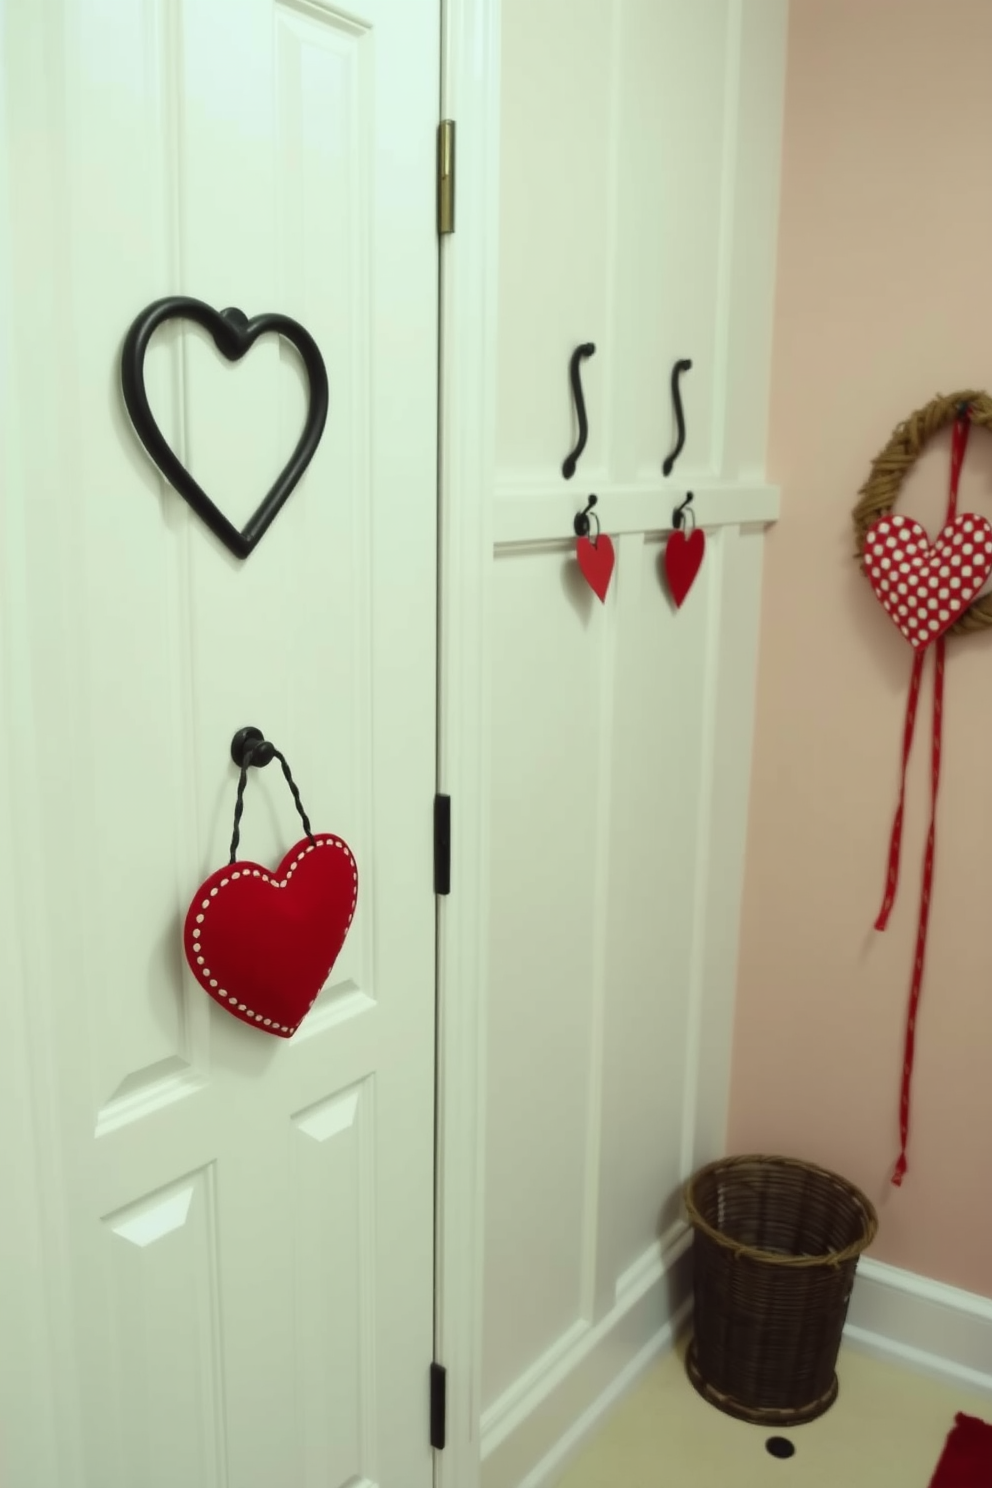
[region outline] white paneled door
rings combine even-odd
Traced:
[[[1,984],[0,1480],[9,1488],[425,1488],[432,1478],[427,1423],[433,1296],[434,919],[430,824],[435,772],[437,247],[433,185],[439,61],[439,0],[57,0],[7,6],[0,22],[0,969]],[[331,389],[327,431],[307,475],[248,560],[234,558],[154,471],[127,422],[119,391],[120,343],[137,312],[170,293],[300,320],[322,349]],[[257,725],[286,752],[316,830],[340,833],[356,852],[361,884],[357,916],[332,976],[296,1037],[276,1040],[229,1017],[192,982],[181,953],[182,914],[199,881],[226,861],[236,781],[229,741],[240,726]],[[305,413],[305,378],[296,354],[270,336],[232,368],[198,329],[158,331],[145,364],[152,407],[173,446],[237,527],[245,523],[293,447]],[[241,853],[273,866],[302,833],[276,766],[249,782]]]

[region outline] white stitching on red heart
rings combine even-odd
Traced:
[[[288,869],[285,878],[278,880],[260,869],[233,869],[229,877],[221,880],[201,902],[201,911],[191,932],[194,951],[199,952],[201,948],[201,928],[213,897],[223,888],[242,877],[256,877],[278,889],[285,889],[294,871],[305,855],[324,845],[334,846],[344,854],[351,866],[353,895],[345,932],[351,927],[357,903],[357,866],[351,850],[343,840],[331,834],[323,834],[298,853]],[[217,989],[217,999],[224,998],[248,1018],[252,1019],[285,1034],[294,1034],[300,1025],[280,1025],[252,1010],[218,986],[217,980],[211,978],[209,968],[204,967],[204,956],[197,954],[195,974],[206,990]],[[309,1002],[308,1012],[316,997]]]

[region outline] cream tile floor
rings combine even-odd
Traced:
[[[958,1410],[992,1421],[992,1400],[935,1383],[846,1349],[837,1364],[841,1392],[833,1408],[818,1420],[793,1430],[769,1431],[727,1417],[700,1399],[684,1375],[684,1346],[662,1359],[557,1480],[554,1488],[927,1488]],[[776,1459],[765,1451],[765,1441],[773,1434],[789,1437],[797,1448],[791,1459]]]

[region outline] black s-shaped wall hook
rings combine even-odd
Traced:
[[[675,447],[664,461],[662,467],[663,476],[669,476],[684,446],[686,434],[685,421],[680,389],[680,378],[683,373],[691,369],[693,365],[691,359],[680,359],[674,365],[671,377],[671,390],[677,426],[677,437]]]
[[[578,437],[575,447],[562,464],[562,474],[565,479],[571,479],[575,474],[578,459],[586,446],[588,435],[588,424],[581,380],[581,361],[595,353],[596,348],[594,343],[583,343],[576,348],[570,359],[569,373],[574,404],[578,425]]]

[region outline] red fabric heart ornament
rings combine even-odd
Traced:
[[[949,628],[978,595],[992,569],[992,525],[983,517],[967,512],[957,516],[945,526],[932,546],[924,528],[915,520],[897,514],[880,517],[869,529],[865,537],[864,570],[878,599],[906,639],[920,652]]]
[[[705,534],[701,528],[693,527],[688,534],[680,527],[671,534],[664,551],[664,565],[670,593],[677,608],[681,607],[697,575],[703,561],[705,549]]]
[[[357,866],[348,844],[332,834],[318,834],[295,844],[274,872],[248,860],[219,868],[197,890],[186,914],[183,943],[188,963],[202,988],[231,1014],[260,1030],[286,1039],[294,1034],[329,976],[351,925],[357,900]]]
[[[612,542],[608,535],[600,534],[595,542],[584,536],[577,539],[576,546],[576,555],[581,570],[589,585],[600,600],[604,603],[615,563],[615,554]]]

